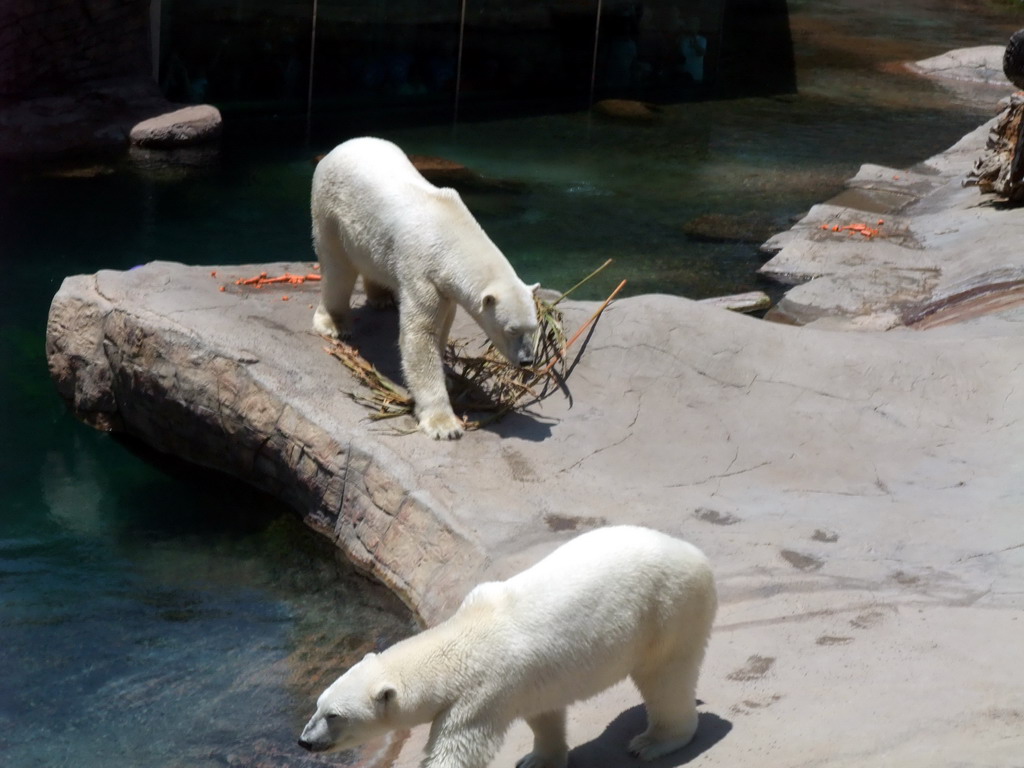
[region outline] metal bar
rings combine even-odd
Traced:
[[[453,122],[458,122],[458,117],[461,84],[461,75],[463,55],[464,34],[467,4],[467,0],[461,0],[460,20],[459,29],[455,89],[453,109]]]
[[[315,58],[315,46],[317,25],[318,9],[318,0],[313,0],[312,5],[312,14],[310,39],[311,47],[310,51],[306,119],[306,141],[307,147],[310,143],[311,137],[311,124],[313,93],[313,82]]]
[[[593,105],[596,85],[596,71],[598,60],[598,52],[600,23],[602,8],[602,0],[598,0],[595,23],[594,42],[589,102],[588,107]]]

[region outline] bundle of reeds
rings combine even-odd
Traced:
[[[474,354],[469,350],[470,342],[455,339],[448,344],[444,359],[450,382],[450,393],[453,409],[462,416],[467,430],[476,429],[513,411],[527,408],[564,386],[568,375],[566,352],[594,323],[627,283],[624,279],[593,314],[572,336],[567,338],[562,327],[562,314],[556,307],[573,292],[611,264],[610,259],[552,302],[535,295],[539,323],[533,367],[526,368],[511,364],[488,343],[480,353]],[[379,371],[352,346],[343,342],[333,341],[325,351],[340,360],[355,376],[368,392],[349,392],[353,399],[369,408],[371,419],[386,419],[413,414],[413,401],[407,390]]]

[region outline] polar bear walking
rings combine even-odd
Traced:
[[[350,748],[392,730],[432,722],[423,768],[484,768],[496,752],[511,722],[523,717],[534,732],[534,750],[519,761],[518,768],[563,768],[567,765],[566,705],[593,696],[629,675],[646,703],[648,726],[629,743],[629,751],[647,761],[685,746],[697,731],[696,684],[717,605],[713,575],[706,557],[691,544],[646,528],[623,526],[598,529],[573,539],[530,568],[503,582],[484,583],[473,589],[451,618],[378,654],[368,654],[322,693],[298,743],[309,750],[322,751]]]
[[[435,439],[459,438],[464,428],[453,412],[445,386],[442,357],[457,306],[463,307],[483,329],[496,348],[513,364],[532,365],[538,323],[532,287],[523,283],[500,250],[491,241],[453,189],[435,187],[420,175],[401,149],[386,140],[366,137],[349,140],[335,148],[318,163],[313,177],[311,207],[314,246],[322,268],[321,299],[312,323],[316,332],[339,339],[351,333],[350,300],[357,277],[362,275],[368,300],[378,306],[397,298],[399,306],[399,343],[404,377],[415,403],[415,412],[420,428]]]

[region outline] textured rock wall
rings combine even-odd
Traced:
[[[186,323],[168,319],[155,311],[136,312],[125,306],[126,295],[142,285],[151,267],[124,274],[111,272],[67,278],[51,309],[47,332],[47,354],[56,388],[79,418],[98,429],[129,434],[162,451],[228,473],[278,497],[300,512],[308,524],[334,541],[355,564],[394,590],[421,619],[436,621],[460,598],[485,563],[478,545],[460,531],[432,496],[416,487],[401,461],[370,441],[356,438],[354,429],[325,429],[314,421],[323,404],[322,386],[314,387],[312,401],[286,386],[297,398],[289,403],[276,395],[259,348],[230,351],[204,341]],[[179,268],[172,271],[157,283],[173,285]]]
[[[0,97],[21,98],[62,91],[89,81],[134,76],[149,69],[149,1],[144,0],[4,0],[0,5]]]

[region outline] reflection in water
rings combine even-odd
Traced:
[[[65,450],[46,451],[38,486],[47,514],[4,520],[4,528],[21,525],[21,536],[0,530],[0,680],[0,749],[4,766],[92,765],[195,766],[253,765],[312,766],[321,764],[294,745],[295,735],[323,687],[376,643],[389,644],[412,630],[407,614],[388,593],[354,574],[327,543],[303,527],[293,514],[257,493],[195,468],[164,464],[162,472],[124,452],[102,436],[76,429]]]
[[[85,540],[96,539],[107,532],[107,522],[104,518],[100,506],[104,493],[99,484],[99,474],[93,456],[87,451],[82,450],[82,436],[75,434],[70,451],[48,451],[39,473],[39,482],[48,513],[53,522],[71,536]]]

